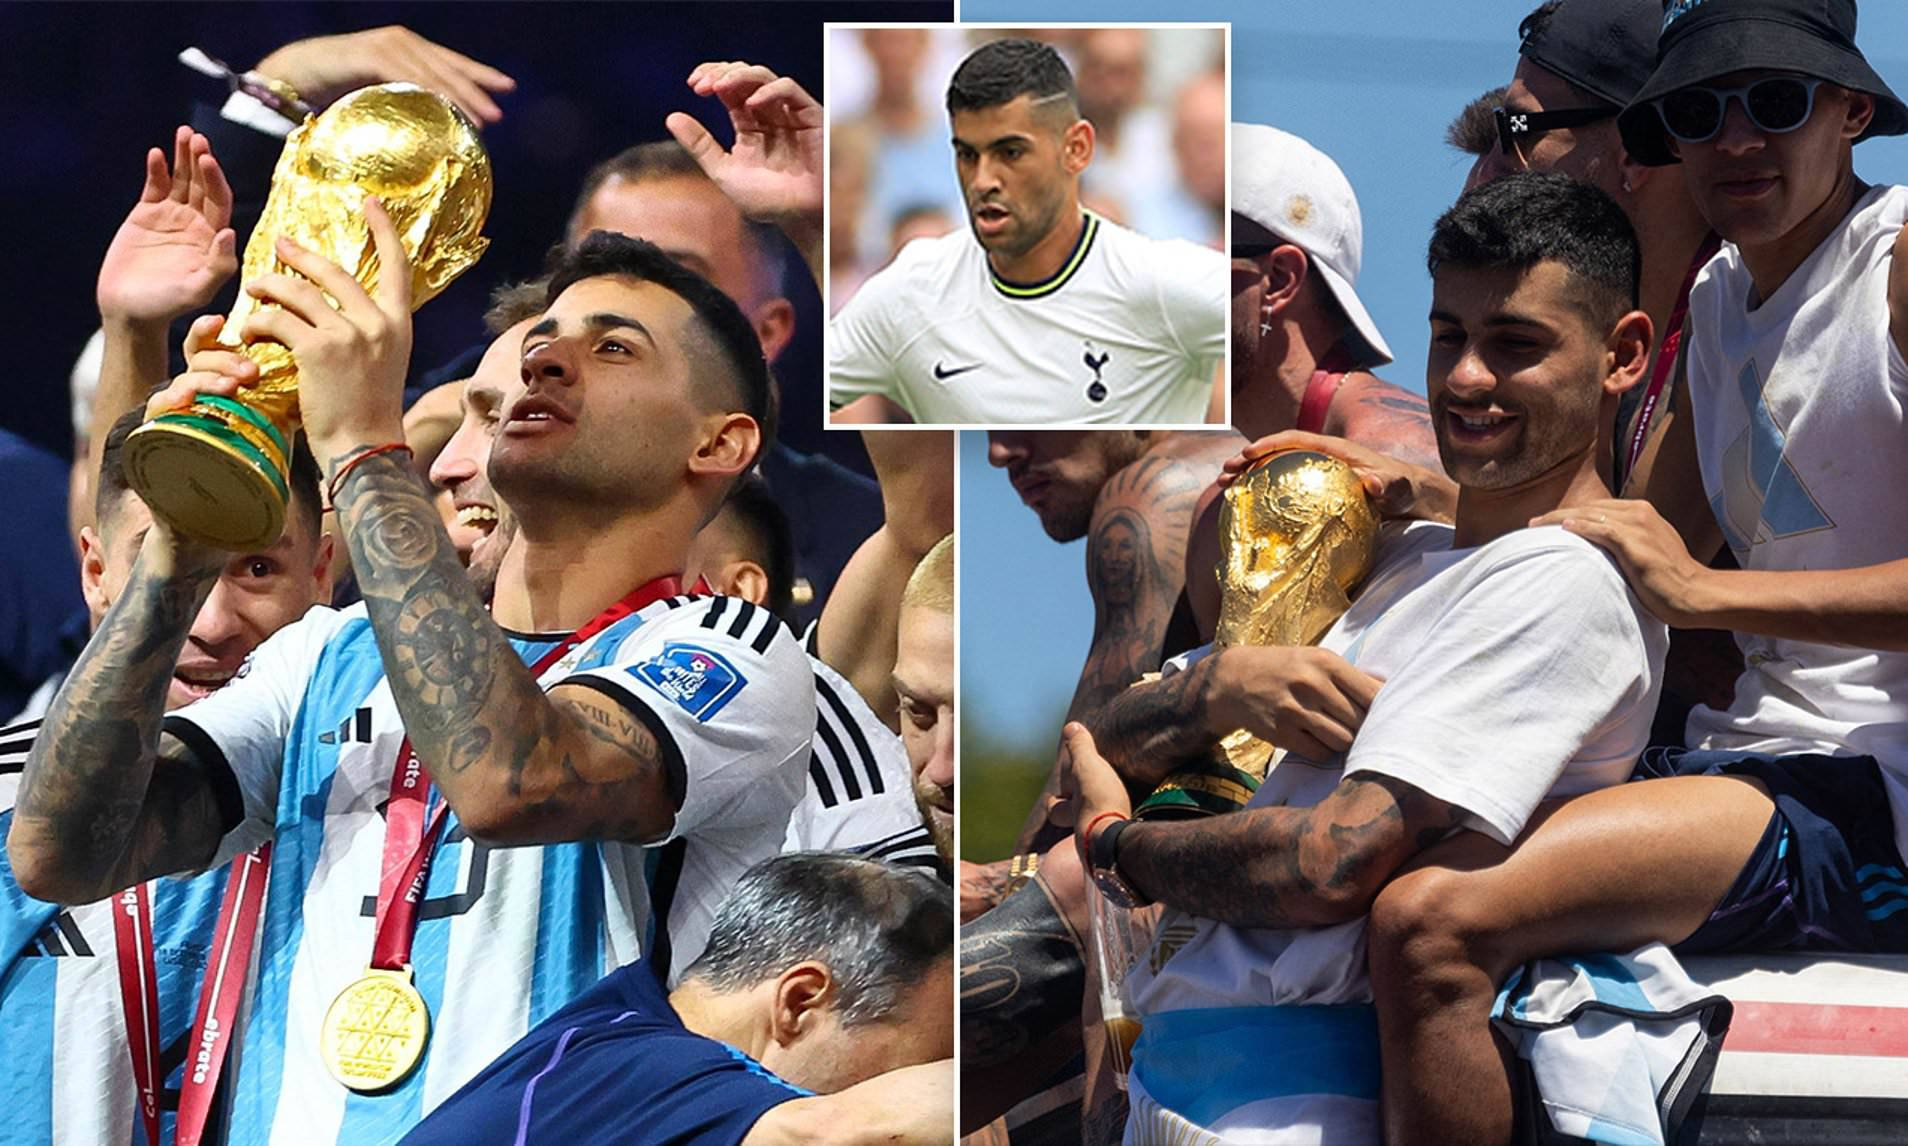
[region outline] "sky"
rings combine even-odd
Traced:
[[[1458,195],[1470,161],[1442,143],[1447,122],[1472,98],[1509,80],[1516,61],[1516,25],[1538,0],[1261,0],[1248,4],[1180,0],[1171,6],[1178,19],[1232,22],[1232,120],[1273,124],[1307,139],[1338,161],[1361,201],[1365,257],[1357,289],[1398,357],[1380,376],[1422,393],[1429,283],[1421,260],[1432,222]],[[1041,533],[1033,513],[1019,504],[1002,472],[986,466],[984,434],[967,433],[961,445],[962,754],[990,740],[1048,759],[1091,634],[1091,610],[1085,587],[1083,544],[1055,545]],[[963,21],[1044,22],[1157,22],[1160,0],[961,0]],[[1862,6],[1857,42],[1897,94],[1908,93],[1908,3],[1870,0]],[[1870,182],[1908,182],[1908,137],[1865,141],[1856,148],[1856,172]]]

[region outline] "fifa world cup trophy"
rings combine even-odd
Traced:
[[[1316,642],[1349,606],[1349,592],[1367,572],[1372,561],[1379,522],[1356,473],[1343,461],[1314,451],[1290,450],[1268,455],[1226,490],[1219,523],[1225,552],[1218,571],[1223,598],[1213,644],[1214,651],[1237,645],[1308,645]],[[1221,741],[1213,760],[1170,775],[1136,810],[1142,819],[1187,818],[1241,808],[1265,777],[1274,747],[1246,731],[1236,730]]]
[[[490,207],[493,181],[489,158],[471,122],[443,97],[415,85],[394,83],[363,88],[342,98],[292,132],[278,161],[264,212],[247,245],[242,266],[243,281],[289,270],[276,258],[274,242],[281,234],[335,262],[373,292],[381,269],[362,209],[367,195],[378,195],[396,226],[412,264],[413,309],[435,296],[481,256],[489,241],[478,235]],[[129,482],[155,514],[190,539],[236,552],[264,548],[277,540],[284,526],[291,445],[300,425],[296,367],[290,350],[275,341],[238,342],[245,320],[263,304],[242,290],[219,339],[256,362],[260,376],[231,399],[203,394],[190,406],[153,417],[129,436],[125,452]]]

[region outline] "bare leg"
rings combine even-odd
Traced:
[[[1512,1092],[1488,1017],[1497,988],[1512,969],[1533,958],[1561,953],[1627,951],[1651,941],[1678,942],[1693,934],[1726,895],[1766,828],[1775,806],[1759,783],[1738,777],[1706,776],[1653,780],[1606,789],[1541,809],[1512,850],[1469,832],[1430,849],[1379,894],[1370,918],[1370,969],[1381,1033],[1386,1140],[1392,1146],[1456,1142],[1485,1146],[1509,1143],[1512,1127]]]

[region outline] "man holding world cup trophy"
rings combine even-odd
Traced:
[[[1364,948],[1365,917],[1378,890],[1428,844],[1460,828],[1511,841],[1546,799],[1622,782],[1647,739],[1667,638],[1604,553],[1558,528],[1528,528],[1533,516],[1608,496],[1596,430],[1647,368],[1652,330],[1636,304],[1636,239],[1621,210],[1598,190],[1552,175],[1518,175],[1469,192],[1436,224],[1428,259],[1434,282],[1427,384],[1442,463],[1460,489],[1454,525],[1387,523],[1348,609],[1342,588],[1359,565],[1363,490],[1351,468],[1318,454],[1277,454],[1229,490],[1224,644],[1192,651],[1067,732],[1069,814],[1092,878],[1113,909],[1165,905],[1154,939],[1125,972],[1120,999],[1143,1023],[1133,1054],[1126,1141],[1378,1141],[1378,1048]],[[1184,812],[1219,810],[1258,783],[1243,810],[1176,820],[1134,815],[1128,784],[1149,791],[1173,773],[1179,778],[1151,803]],[[1317,647],[1249,640],[1304,641],[1329,621]]]
[[[188,372],[152,401],[145,471],[156,516],[127,585],[55,699],[23,776],[8,850],[23,890],[41,898],[85,903],[157,874],[200,869],[272,840],[270,882],[245,909],[258,920],[256,981],[214,999],[219,1030],[238,1024],[244,1052],[232,1070],[232,1141],[392,1142],[513,1041],[613,968],[641,958],[670,987],[706,944],[715,908],[743,869],[775,852],[803,784],[816,699],[802,647],[767,611],[725,596],[690,597],[676,576],[692,539],[774,433],[770,381],[754,331],[730,299],[644,242],[596,233],[555,266],[542,318],[524,335],[522,381],[506,391],[489,473],[522,527],[499,572],[498,615],[487,614],[402,446],[401,395],[410,349],[410,312],[479,251],[489,169],[467,123],[435,94],[389,86],[344,98],[287,143],[265,223],[247,256],[246,303],[223,329],[205,319],[189,340]],[[274,462],[300,423],[323,470],[366,600],[343,613],[319,607],[260,647],[246,675],[206,700],[166,716],[164,688],[192,617],[238,533],[274,529]],[[773,136],[814,103],[800,89],[743,71],[720,90],[739,131]],[[776,169],[763,180],[818,181],[819,171]],[[255,939],[241,926],[220,933],[246,949]]]

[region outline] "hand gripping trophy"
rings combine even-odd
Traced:
[[[277,165],[263,215],[248,242],[241,270],[244,281],[288,270],[274,252],[274,239],[283,235],[339,264],[369,290],[375,290],[380,268],[362,208],[367,195],[379,196],[398,230],[413,266],[413,309],[434,297],[481,256],[489,241],[479,236],[492,199],[490,160],[470,122],[447,99],[415,85],[395,83],[362,88],[340,99],[290,133]],[[292,442],[300,426],[296,365],[288,348],[269,340],[238,344],[245,319],[263,304],[242,290],[219,339],[256,362],[260,376],[233,399],[203,393],[190,406],[151,418],[128,437],[125,456],[129,481],[154,514],[194,541],[233,551],[262,549],[277,541],[284,523]]]
[[[1217,571],[1222,591],[1221,611],[1212,650],[1238,645],[1307,645],[1315,643],[1349,606],[1348,593],[1369,571],[1379,522],[1356,473],[1341,460],[1314,451],[1290,450],[1268,455],[1225,491],[1220,523],[1225,555]],[[1211,761],[1170,775],[1135,811],[1141,819],[1184,818],[1241,808],[1265,777],[1275,747],[1242,729],[1223,738]]]

